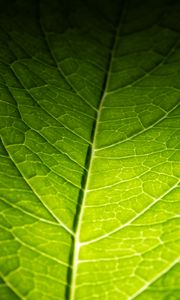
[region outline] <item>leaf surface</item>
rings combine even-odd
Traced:
[[[106,1],[64,1],[20,1],[2,1],[0,24],[0,204],[1,211],[0,218],[1,247],[0,262],[0,300],[73,300],[88,299],[111,300],[179,300],[179,247],[178,216],[179,140],[180,54],[180,6],[178,1]]]

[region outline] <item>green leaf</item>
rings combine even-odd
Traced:
[[[0,20],[0,204],[1,211],[0,218],[0,300],[79,300],[83,299],[112,300],[179,300],[178,258],[180,250],[178,224],[179,131],[180,65],[180,1],[153,0],[149,1],[92,0],[86,1],[56,0],[34,1],[36,0],[1,1]]]

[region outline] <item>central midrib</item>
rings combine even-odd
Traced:
[[[111,44],[109,57],[107,65],[107,71],[104,80],[101,97],[100,99],[95,122],[92,131],[91,140],[92,138],[92,144],[89,146],[91,150],[87,152],[87,156],[86,161],[88,167],[87,174],[85,178],[84,184],[82,184],[82,191],[80,205],[80,209],[77,213],[76,218],[75,216],[76,221],[75,225],[76,229],[74,237],[74,244],[73,242],[74,247],[72,255],[72,268],[69,285],[69,292],[67,296],[69,300],[75,300],[76,279],[78,264],[80,248],[81,248],[80,236],[82,220],[84,211],[85,201],[88,191],[89,182],[91,173],[92,165],[94,157],[94,154],[96,150],[95,148],[99,126],[99,122],[101,117],[101,113],[109,84],[109,82],[112,66],[112,62],[118,39],[122,22],[123,13],[123,9],[124,3],[122,2],[120,15],[119,16],[118,24],[115,31]],[[82,245],[83,247],[83,242]]]

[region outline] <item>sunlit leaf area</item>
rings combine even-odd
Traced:
[[[180,300],[179,231],[180,194],[178,189],[180,168],[179,163],[180,64],[180,1],[168,0],[110,0],[1,0],[0,5],[0,300]]]

